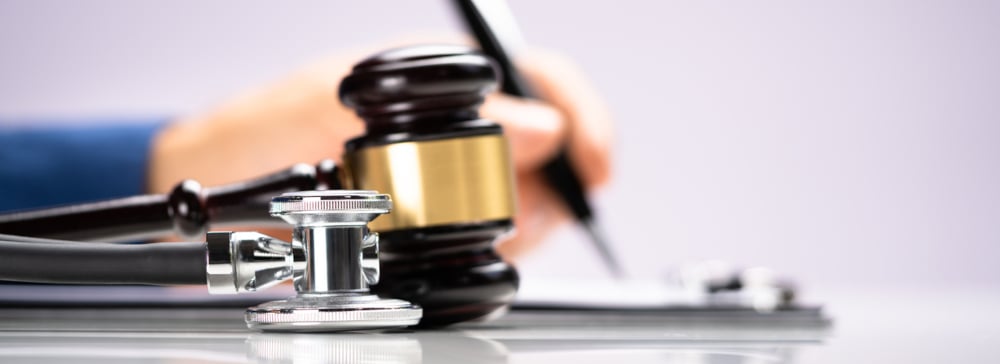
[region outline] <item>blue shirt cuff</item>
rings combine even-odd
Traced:
[[[0,127],[0,211],[68,204],[128,196],[145,193],[149,153],[153,137],[166,120],[162,120],[90,126]]]

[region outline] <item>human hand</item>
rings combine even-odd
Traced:
[[[345,141],[364,132],[363,124],[352,111],[341,105],[337,98],[337,86],[355,62],[370,52],[354,52],[334,57],[305,68],[280,82],[238,97],[214,110],[170,125],[158,135],[152,149],[149,176],[149,190],[159,193],[166,192],[182,179],[193,178],[207,186],[236,182],[285,168],[294,163],[313,163],[326,158],[340,159]],[[482,116],[502,124],[510,141],[518,191],[518,212],[515,218],[516,233],[497,247],[506,258],[515,259],[543,240],[552,229],[568,217],[561,200],[550,190],[540,170],[565,142],[586,188],[590,189],[606,182],[610,175],[611,124],[609,114],[602,101],[576,66],[565,58],[540,50],[533,50],[518,59],[519,67],[545,102],[495,94],[489,96],[481,109]]]
[[[561,55],[540,49],[530,49],[519,56],[516,61],[518,69],[543,101],[520,98],[498,93],[489,96],[481,109],[482,115],[503,125],[510,142],[516,172],[518,213],[515,217],[516,233],[497,248],[504,257],[515,260],[543,241],[555,227],[569,220],[570,216],[564,202],[548,183],[541,170],[544,165],[553,159],[563,146],[568,147],[568,155],[587,192],[607,183],[611,176],[612,118],[604,102],[584,74],[575,63]]]

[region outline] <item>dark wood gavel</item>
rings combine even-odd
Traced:
[[[144,240],[172,233],[199,240],[211,228],[227,226],[286,226],[267,212],[271,198],[285,192],[322,189],[365,189],[392,195],[394,210],[369,224],[381,237],[382,279],[372,290],[381,295],[415,302],[425,309],[421,325],[434,326],[481,318],[503,311],[511,302],[519,284],[516,271],[499,257],[492,244],[512,229],[515,195],[508,144],[498,123],[479,118],[478,109],[486,94],[497,88],[498,71],[489,58],[460,46],[424,46],[401,48],[379,53],[358,63],[340,85],[340,99],[366,122],[366,134],[347,142],[342,166],[326,160],[315,166],[299,164],[284,171],[242,183],[204,188],[192,180],[181,181],[169,194],[138,196],[113,200],[0,215],[0,233],[70,240],[116,242]]]

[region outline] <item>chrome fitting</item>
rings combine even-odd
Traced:
[[[272,199],[270,213],[293,225],[293,246],[301,247],[309,258],[304,270],[299,270],[295,276],[296,290],[301,293],[345,292],[350,291],[367,291],[369,285],[377,284],[379,275],[378,252],[378,235],[369,231],[367,223],[391,210],[392,202],[388,195],[367,191],[326,190],[287,193]]]
[[[378,249],[378,235],[369,231],[367,224],[382,214],[388,213],[392,207],[390,196],[371,191],[328,190],[287,193],[272,199],[270,213],[294,225],[291,252],[301,251],[304,258],[301,264],[296,258],[290,261],[298,295],[286,300],[276,301],[249,308],[244,316],[249,327],[253,329],[283,331],[336,331],[366,329],[378,329],[409,326],[418,323],[422,315],[422,308],[406,301],[380,298],[369,292],[369,285],[377,283],[379,278]]]
[[[270,287],[290,278],[305,264],[305,255],[301,248],[296,249],[292,244],[255,232],[238,232],[225,231],[221,232],[208,232],[207,237],[207,284],[209,292],[213,294],[234,294],[244,292],[251,292]]]

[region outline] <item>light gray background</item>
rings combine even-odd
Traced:
[[[995,291],[1000,279],[1000,52],[1000,2],[948,0],[916,1],[550,1],[516,0],[511,4],[530,43],[562,50],[582,65],[610,103],[617,121],[616,180],[597,196],[601,218],[633,275],[659,277],[681,262],[719,257],[742,265],[767,265],[793,277],[814,296],[838,289],[935,289],[948,286]],[[1,0],[0,5],[0,118],[154,115],[179,115],[204,109],[247,87],[258,85],[335,50],[418,32],[460,32],[446,1],[111,1]],[[568,226],[521,266],[526,276],[602,278],[605,273],[580,233]]]

